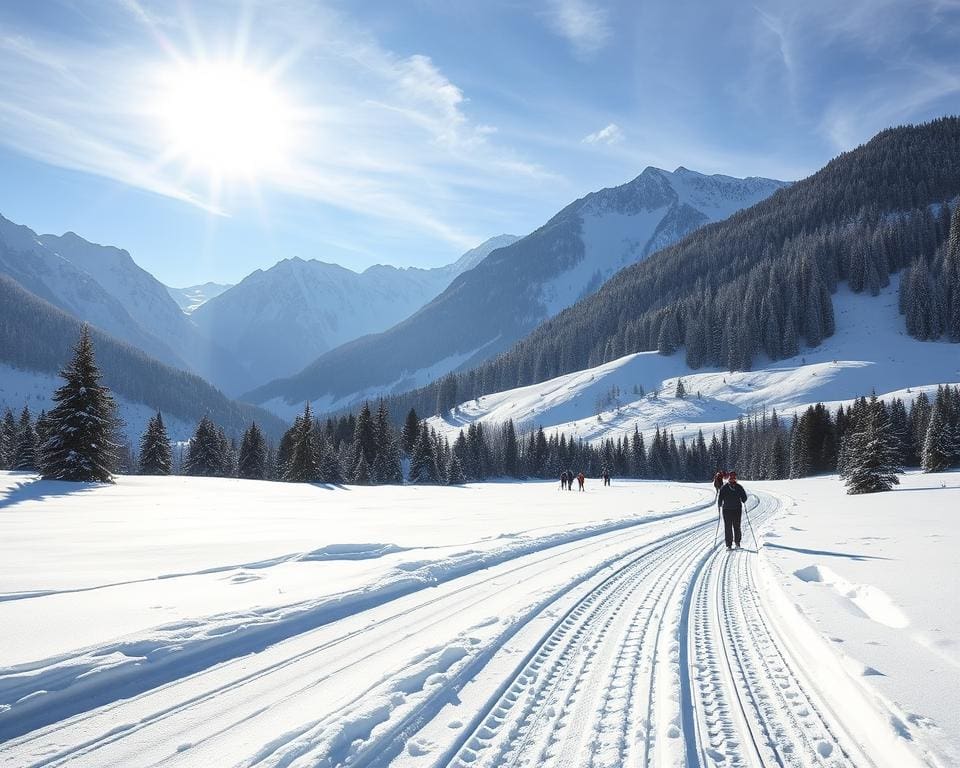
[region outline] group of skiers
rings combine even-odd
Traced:
[[[745,488],[737,482],[737,475],[735,471],[718,470],[714,477],[713,482],[717,495],[717,502],[719,513],[723,518],[725,543],[728,550],[741,547],[741,522],[743,510],[743,505],[747,500],[747,494]]]
[[[576,475],[570,470],[564,470],[560,476],[561,490],[572,490],[574,480],[578,481],[579,491],[585,491],[585,476],[582,471]],[[601,473],[601,478],[604,486],[610,486],[610,473],[605,467]]]
[[[582,471],[576,475],[570,470],[564,470],[561,474],[560,478],[562,490],[572,490],[574,480],[578,481],[579,491],[584,491],[585,477]]]

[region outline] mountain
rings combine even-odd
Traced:
[[[819,346],[778,362],[763,360],[754,370],[737,372],[712,367],[692,372],[681,355],[663,356],[654,351],[636,353],[535,384],[486,395],[461,403],[449,413],[429,418],[430,425],[453,441],[459,431],[476,422],[488,426],[513,420],[517,429],[524,432],[542,427],[549,433],[557,430],[573,438],[592,442],[631,435],[636,427],[649,441],[658,426],[690,441],[702,429],[708,439],[725,426],[731,431],[739,418],[776,410],[783,424],[815,403],[828,403],[832,409],[873,391],[886,401],[898,396],[907,402],[924,390],[931,398],[939,384],[960,382],[960,355],[944,341],[921,341],[907,336],[898,309],[898,275],[875,297],[840,285],[834,298],[837,332]],[[681,377],[688,397],[675,398],[676,384]]]
[[[207,282],[202,284],[183,288],[175,288],[167,286],[168,293],[185,314],[190,314],[198,307],[207,301],[219,295],[233,286],[233,284],[223,284],[212,282]]]
[[[199,374],[229,392],[238,392],[250,383],[244,372],[226,352],[201,334],[170,296],[165,286],[136,264],[126,250],[92,243],[69,231],[62,236],[38,235],[27,227],[15,224],[0,216],[0,274],[6,274],[26,289],[68,313],[138,348],[161,362]]]
[[[650,167],[628,184],[595,192],[567,206],[536,231],[514,243],[494,250],[473,269],[460,275],[432,302],[386,332],[357,339],[324,354],[297,375],[268,383],[243,397],[287,415],[306,399],[318,402],[318,411],[345,406],[365,397],[411,389],[461,367],[466,368],[502,351],[541,322],[596,290],[614,272],[645,257],[706,223],[722,219],[765,198],[788,185],[784,182],[759,178],[739,179],[722,175],[708,176],[681,167],[672,172]]]
[[[414,312],[438,294],[458,275],[471,269],[495,249],[514,242],[517,238],[511,235],[500,235],[467,252],[453,264],[433,269],[403,268],[375,264],[360,274],[335,264],[297,258],[286,259],[267,270],[257,270],[233,287],[201,304],[192,313],[192,320],[207,337],[224,346],[252,377],[261,381],[294,373],[326,351],[359,336],[384,330]]]
[[[389,400],[395,416],[414,406],[420,414],[446,410],[461,402],[591,368],[636,352],[658,351],[689,371],[707,367],[744,372],[767,362],[794,358],[834,335],[840,322],[832,296],[845,283],[850,292],[880,296],[902,269],[897,307],[903,317],[898,331],[922,340],[960,341],[960,118],[953,117],[883,131],[866,144],[840,155],[815,174],[724,221],[706,226],[642,262],[620,271],[598,291],[544,323],[502,355],[472,369]],[[882,336],[890,330],[878,323],[871,331]],[[943,352],[958,361],[954,348],[942,346]]]
[[[159,409],[171,419],[171,435],[184,440],[190,435],[184,432],[207,414],[228,433],[238,436],[250,421],[256,420],[272,437],[278,438],[286,425],[273,415],[252,406],[234,402],[198,376],[166,365],[148,356],[142,351],[93,327],[92,336],[104,383],[120,398],[122,416],[135,429],[127,435],[136,439],[144,415]],[[50,407],[49,397],[60,382],[54,376],[68,361],[82,325],[81,321],[27,290],[11,278],[0,274],[0,306],[4,307],[0,324],[0,404],[19,411],[29,395],[31,410]]]

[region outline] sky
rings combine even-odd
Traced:
[[[91,241],[127,248],[138,263],[169,285],[236,281],[289,256],[335,262],[359,271],[375,263],[439,267],[496,233],[528,234],[574,198],[634,179],[646,166],[791,180],[801,178],[886,127],[960,112],[960,0],[754,0],[637,0],[603,3],[593,0],[380,0],[160,1],[135,0],[6,0],[0,4],[0,214],[43,233],[76,232]]]

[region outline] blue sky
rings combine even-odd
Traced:
[[[126,247],[139,263],[169,285],[236,280],[291,255],[336,262],[358,270],[375,263],[440,266],[495,233],[527,234],[568,202],[593,190],[626,182],[647,166],[798,179],[889,125],[960,112],[960,0],[822,0],[741,2],[545,0],[266,1],[8,0],[0,5],[0,213],[41,232],[74,231],[93,241]],[[242,87],[241,127],[214,138],[181,135],[206,128],[171,111],[171,93],[223,62],[246,75]],[[278,124],[283,138],[269,158],[259,158],[246,125],[263,117],[271,143]],[[207,167],[197,154],[224,145],[226,158],[216,169]],[[237,152],[251,162],[235,169]]]

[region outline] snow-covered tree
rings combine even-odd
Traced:
[[[960,449],[951,422],[950,404],[948,390],[944,387],[939,387],[938,392],[933,404],[923,445],[921,457],[921,465],[924,472],[936,472],[946,470],[955,464],[960,457]]]
[[[37,471],[37,436],[28,406],[24,406],[20,416],[17,433],[17,441],[15,446],[12,464],[12,469],[19,471]]]
[[[139,470],[141,474],[150,475],[170,475],[172,467],[172,450],[169,438],[159,410],[156,415],[150,418],[146,429],[141,438],[139,456]]]
[[[684,399],[686,396],[686,389],[682,378],[678,377],[675,390],[675,397],[679,399]]]
[[[453,453],[448,464],[446,474],[446,483],[449,485],[461,485],[465,483],[466,479],[462,465],[460,460],[456,453]]]
[[[854,432],[849,435],[842,474],[849,494],[869,493],[888,490],[899,483],[898,473],[902,471],[897,462],[898,446],[891,430],[888,414],[883,403],[873,396]]]
[[[84,325],[74,351],[72,360],[60,374],[64,381],[52,397],[56,405],[49,415],[49,436],[42,448],[42,473],[45,478],[72,481],[111,482],[117,461],[119,423],[115,402],[109,390],[101,384],[101,374],[96,364],[93,347],[88,328]]]
[[[295,482],[319,482],[320,478],[319,462],[317,452],[317,443],[314,431],[313,417],[309,402],[307,402],[303,413],[298,418],[294,425],[290,459],[284,480]]]
[[[238,477],[246,479],[264,479],[266,475],[268,449],[263,433],[254,421],[244,433],[239,450],[238,461]]]
[[[402,431],[402,445],[403,449],[408,455],[412,455],[414,447],[420,435],[420,421],[415,409],[411,408],[406,417]]]
[[[344,480],[339,460],[336,452],[331,445],[328,443],[323,445],[320,455],[319,466],[319,470],[320,482],[331,484],[341,484]]]
[[[192,437],[189,442],[186,459],[184,461],[184,469],[187,475],[210,477],[221,475],[224,463],[223,446],[216,425],[205,415],[200,420]]]
[[[437,465],[434,440],[426,423],[423,423],[420,428],[420,432],[412,452],[409,474],[410,483],[426,484],[439,482],[440,474]]]
[[[15,451],[17,439],[17,427],[16,420],[12,411],[7,407],[0,428],[0,468],[5,469],[11,468]]]

